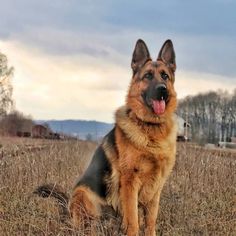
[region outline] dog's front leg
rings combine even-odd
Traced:
[[[155,195],[153,199],[149,202],[148,203],[145,207],[145,221],[146,225],[145,230],[145,236],[154,236],[156,235],[155,231],[156,225],[156,221],[158,213],[160,197],[160,191],[158,191]]]
[[[123,217],[123,227],[125,231],[126,231],[128,236],[137,236],[139,231],[138,218],[138,182],[137,182],[133,173],[131,173],[125,174],[121,176],[121,182],[120,180],[121,186],[120,191],[121,205]]]

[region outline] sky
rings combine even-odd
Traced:
[[[80,119],[113,122],[114,118],[114,111],[125,102],[125,98],[132,74],[130,66],[132,53],[136,42],[139,38],[143,39],[146,43],[153,59],[157,58],[159,50],[166,39],[172,39],[175,49],[177,66],[175,87],[179,98],[207,91],[220,89],[231,91],[236,87],[236,13],[236,0],[213,0],[203,1],[181,0],[163,1],[151,0],[147,1],[133,0],[108,0],[40,0],[10,0],[6,1],[0,0],[1,6],[0,35],[0,52],[8,56],[9,66],[14,66],[14,75],[12,79],[15,108],[36,119]]]

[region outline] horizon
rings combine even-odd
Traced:
[[[13,66],[15,70],[12,80],[13,90],[13,98],[16,104],[16,109],[27,115],[31,115],[34,120],[63,120],[68,119],[91,120],[112,123],[115,110],[124,103],[132,72],[130,66],[131,58],[137,39],[142,38],[146,43],[153,59],[155,59],[164,41],[169,38],[173,41],[177,60],[176,82],[175,86],[179,99],[212,90],[216,91],[220,89],[232,92],[235,88],[235,82],[236,72],[234,64],[236,60],[236,49],[235,45],[236,35],[234,23],[236,19],[234,12],[236,2],[229,0],[206,1],[191,2],[167,1],[158,3],[153,0],[147,4],[140,1],[106,1],[102,2],[94,1],[64,1],[56,2],[23,0],[18,3],[10,0],[1,4],[2,10],[2,20],[0,24],[0,52],[6,55],[9,61],[8,66]],[[221,18],[217,15],[220,10]]]

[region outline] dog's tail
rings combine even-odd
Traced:
[[[62,221],[64,221],[69,217],[69,213],[68,206],[69,198],[68,194],[63,191],[63,190],[59,185],[55,184],[46,184],[36,188],[33,193],[38,195],[41,197],[46,198],[50,197],[54,198],[58,202],[59,208],[59,213]]]

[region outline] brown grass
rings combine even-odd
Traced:
[[[69,222],[61,223],[55,202],[50,199],[42,199],[32,194],[33,190],[38,186],[45,183],[59,183],[69,194],[77,175],[81,174],[88,162],[96,146],[92,143],[77,141],[46,141],[42,143],[34,140],[28,141],[27,145],[43,145],[45,148],[25,150],[24,142],[11,139],[7,141],[0,140],[0,153],[4,148],[3,156],[0,155],[0,235],[83,235],[87,232],[76,232]],[[236,152],[216,150],[212,151],[190,145],[179,144],[176,165],[165,187],[161,197],[161,205],[157,224],[159,235],[236,235]],[[119,230],[120,219],[106,217],[103,221],[95,223],[97,235],[122,235]],[[25,151],[16,153],[11,151],[17,147],[19,151],[21,146]]]

